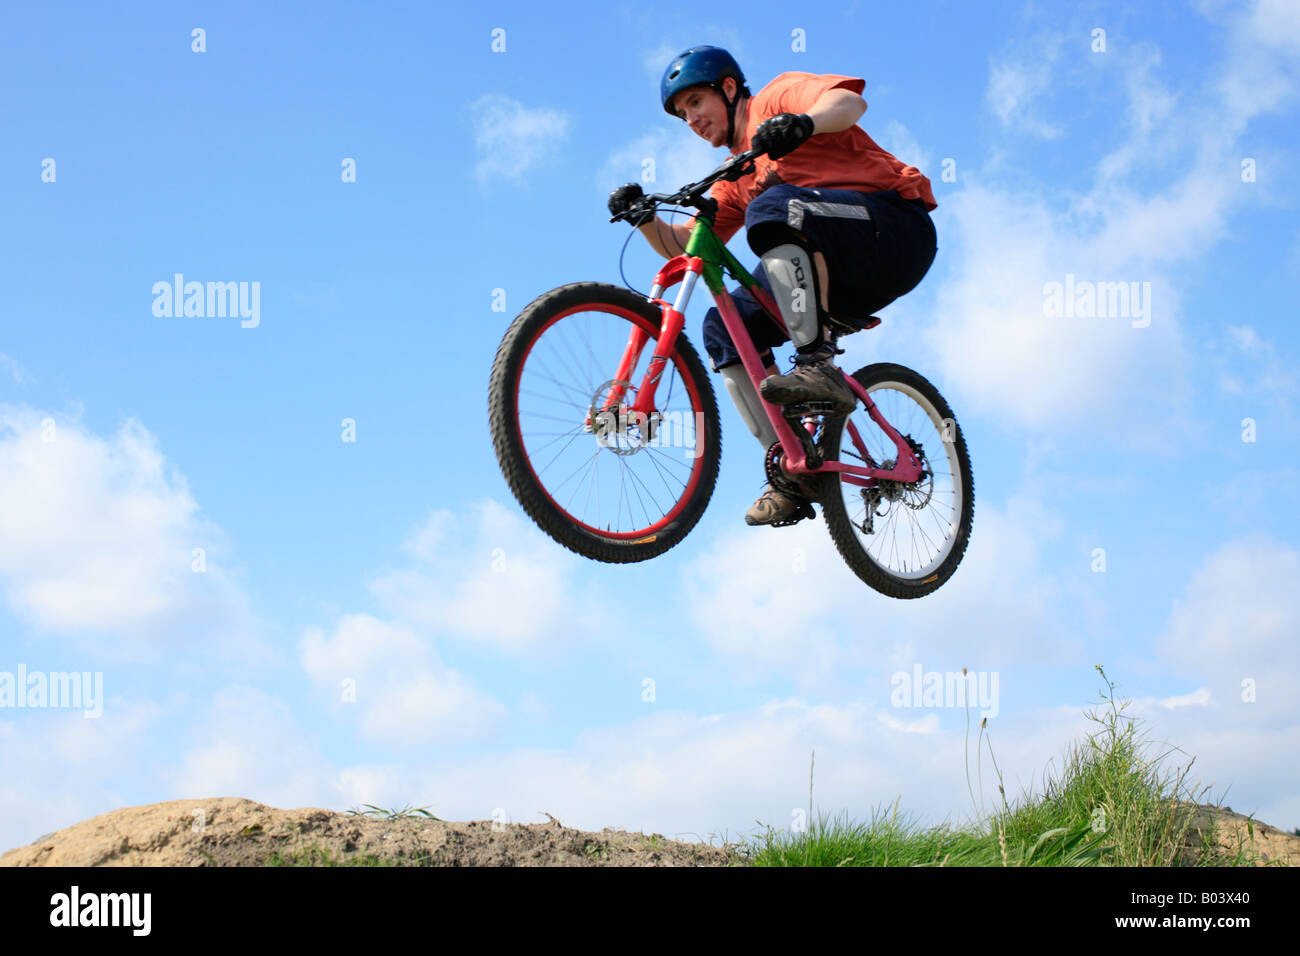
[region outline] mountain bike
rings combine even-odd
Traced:
[[[506,481],[523,509],[556,542],[585,557],[609,563],[637,562],[659,556],[680,542],[699,521],[713,492],[720,464],[721,436],[717,403],[703,363],[682,330],[685,311],[698,280],[703,277],[755,389],[767,372],[723,280],[729,274],[754,296],[770,319],[785,329],[778,306],[712,230],[718,204],[704,194],[716,180],[736,180],[753,170],[754,150],[734,156],[708,176],[671,194],[646,195],[612,222],[669,205],[694,208],[698,216],[684,254],[669,259],[655,276],[648,296],[611,284],[581,281],[539,295],[513,320],[498,349],[490,378],[489,417],[495,450]],[[930,381],[900,364],[874,363],[844,376],[860,403],[848,416],[813,404],[781,407],[763,403],[779,440],[765,452],[766,477],[775,488],[798,493],[794,477],[812,486],[837,550],[856,575],[875,590],[898,599],[930,594],[952,576],[966,549],[973,520],[973,476],[964,437],[947,403]],[[671,305],[662,295],[675,284],[681,286]],[[859,326],[873,329],[881,320],[873,316]]]

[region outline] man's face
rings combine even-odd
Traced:
[[[678,116],[682,117],[695,133],[708,141],[712,147],[726,146],[727,124],[726,105],[716,90],[706,86],[698,86],[681,91],[675,95],[671,105]],[[729,77],[723,80],[724,87],[731,96],[735,96],[734,80]]]

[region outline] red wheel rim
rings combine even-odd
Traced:
[[[709,440],[703,420],[703,407],[698,386],[684,366],[679,356],[674,354],[670,363],[672,375],[681,381],[687,394],[696,444],[693,464],[673,505],[660,517],[634,529],[618,531],[597,527],[577,516],[557,498],[541,479],[521,427],[521,381],[529,360],[542,336],[561,320],[578,312],[619,317],[637,325],[650,334],[631,379],[633,386],[639,385],[659,330],[657,325],[629,308],[606,303],[585,303],[563,310],[547,320],[530,339],[518,366],[514,381],[513,429],[535,485],[557,511],[574,524],[592,534],[612,540],[628,541],[655,535],[677,519],[693,496],[705,469],[707,446],[700,444]],[[617,351],[596,356],[591,366],[601,381],[585,383],[598,386],[613,375],[622,353],[622,343]],[[656,392],[656,407],[663,410],[665,386],[671,391],[670,375],[665,373]],[[616,454],[605,447],[592,456],[592,462],[604,451],[611,455]],[[581,387],[556,382],[577,392]],[[581,432],[573,432],[573,439],[582,438]],[[632,517],[631,501],[629,497],[628,517]],[[622,324],[624,331],[631,332],[630,325]],[[596,442],[595,435],[587,435],[589,441]],[[656,449],[646,448],[646,452],[653,453]],[[570,433],[560,433],[561,439]]]

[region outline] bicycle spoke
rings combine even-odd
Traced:
[[[626,476],[631,479],[629,484],[636,496],[639,504],[641,505],[643,517],[647,526],[653,522],[644,500],[641,494],[641,490],[638,486],[640,483],[638,476],[624,466],[624,471]]]
[[[558,378],[553,370],[543,361],[542,357],[538,356],[537,367],[529,370],[534,377],[542,378],[568,393],[566,397],[572,402],[575,407],[579,407],[585,410],[591,398],[583,392],[582,388],[571,383],[567,383]],[[552,399],[558,401],[563,399]]]
[[[573,441],[581,437],[581,433],[574,435],[572,439],[561,449],[556,454],[546,466],[538,473],[539,475],[550,467],[559,457],[562,454],[572,445]]]
[[[628,470],[635,485],[639,485],[649,498],[656,509],[660,509],[660,514],[666,514],[666,511],[662,509],[654,495],[653,491],[647,486],[642,478],[634,472]]]
[[[652,456],[649,460],[651,462],[664,485],[665,489],[669,494],[673,493],[671,488],[668,483],[668,480],[663,468],[659,463],[657,459]]]
[[[570,424],[574,423],[572,418],[561,418],[530,411],[520,411],[520,417],[527,416],[531,418],[537,418]],[[536,434],[531,431],[530,434]]]

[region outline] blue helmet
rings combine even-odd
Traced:
[[[743,74],[736,60],[725,49],[704,45],[690,48],[677,56],[668,66],[661,81],[661,104],[669,115],[676,116],[670,103],[676,94],[689,87],[706,84],[717,90],[727,104],[728,124],[727,140],[730,144],[734,130],[734,110],[742,94],[748,94]],[[728,76],[733,77],[738,85],[735,100],[728,100],[720,82]]]

